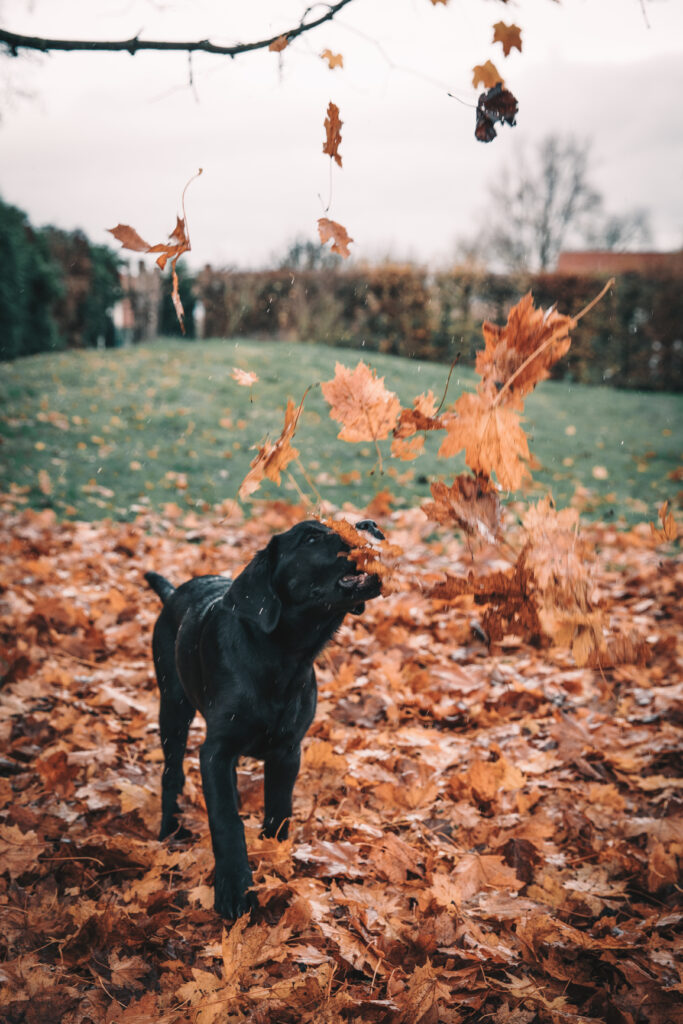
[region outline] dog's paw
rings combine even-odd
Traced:
[[[286,818],[282,821],[276,821],[268,817],[264,822],[261,830],[259,834],[259,838],[275,838],[281,841],[287,840],[289,836],[289,831],[290,819]]]
[[[249,912],[258,905],[255,893],[248,890],[252,883],[251,873],[248,877],[240,882],[233,879],[216,879],[214,909],[221,917],[233,920]]]

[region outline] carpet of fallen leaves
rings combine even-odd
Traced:
[[[600,524],[585,531],[597,550],[596,585],[601,606],[615,625],[638,633],[647,641],[647,664],[600,670],[577,669],[567,650],[534,648],[516,639],[485,647],[471,596],[448,602],[423,597],[417,588],[373,601],[361,618],[349,617],[319,661],[320,701],[296,790],[292,838],[283,844],[257,838],[262,808],[262,765],[245,760],[238,776],[259,906],[252,916],[225,927],[212,910],[212,855],[198,769],[199,721],[191,730],[184,809],[195,839],[187,846],[157,843],[161,762],[149,638],[159,601],[142,583],[142,572],[153,567],[177,582],[194,574],[238,571],[272,533],[303,517],[301,509],[270,503],[246,521],[232,507],[210,521],[173,507],[130,523],[58,523],[51,511],[8,513],[0,559],[0,737],[0,1018],[12,1024],[227,1022],[338,1024],[354,1021],[436,1024],[462,1021],[657,1024],[678,1020],[683,992],[680,954],[681,736],[683,717],[681,669],[682,575],[672,547],[656,548],[647,528],[622,533]],[[472,555],[451,533],[438,534],[418,509],[379,520],[426,582],[469,569]],[[484,550],[480,558],[495,568],[495,552]]]

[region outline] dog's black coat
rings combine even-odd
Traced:
[[[215,908],[222,917],[235,918],[250,908],[252,879],[238,806],[236,768],[239,756],[248,755],[265,760],[265,801],[263,834],[285,839],[292,810],[292,793],[300,762],[300,744],[315,714],[317,690],[313,661],[349,612],[362,612],[366,600],[379,596],[379,578],[361,572],[344,556],[350,549],[333,530],[316,521],[307,521],[273,537],[233,582],[222,576],[205,576],[192,579],[176,589],[162,576],[149,572],[144,577],[165,604],[153,630],[153,654],[160,694],[160,731],[165,763],[162,782],[161,840],[172,834],[184,838],[190,834],[178,824],[178,797],[184,784],[183,761],[189,727],[197,708],[206,719],[206,739],[200,750],[200,763],[215,860]],[[382,538],[375,524],[368,520],[356,526]]]

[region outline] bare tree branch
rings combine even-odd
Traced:
[[[133,55],[142,50],[195,52],[199,51],[233,57],[243,53],[266,48],[284,36],[288,42],[330,20],[352,0],[338,0],[328,6],[327,13],[308,23],[306,19],[312,8],[307,8],[298,25],[289,30],[259,41],[222,46],[213,43],[208,39],[186,42],[142,40],[137,37],[122,41],[53,39],[22,35],[0,28],[0,43],[7,47],[12,56],[18,56],[18,51],[22,49],[44,52],[55,51],[88,51],[128,52]]]

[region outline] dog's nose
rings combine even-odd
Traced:
[[[360,521],[356,525],[356,529],[365,531],[369,533],[377,539],[384,540],[385,536],[381,531],[375,522],[369,519]]]

